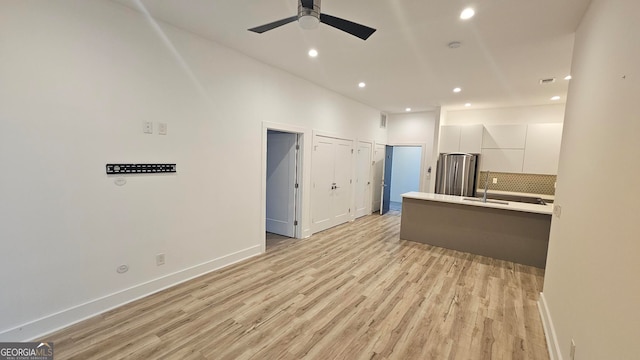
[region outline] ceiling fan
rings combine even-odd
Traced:
[[[368,39],[376,30],[372,28],[359,24],[340,18],[326,14],[320,13],[320,6],[321,0],[298,0],[298,14],[294,16],[249,29],[247,30],[258,33],[263,33],[289,23],[297,20],[302,28],[307,29],[311,29],[317,27],[320,22],[348,33],[364,40]]]

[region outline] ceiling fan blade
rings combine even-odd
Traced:
[[[323,23],[348,33],[353,35],[363,40],[365,40],[377,30],[372,28],[359,24],[340,18],[326,14],[320,14],[320,21]]]
[[[313,9],[314,7],[314,1],[312,0],[301,0],[302,6],[305,8],[309,9]]]
[[[288,18],[287,18],[270,23],[260,26],[249,29],[247,30],[257,33],[263,33],[294,21],[298,20],[298,16],[293,16]]]

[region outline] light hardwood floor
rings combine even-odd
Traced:
[[[46,337],[55,343],[56,359],[414,359],[548,359],[545,340],[536,305],[538,294],[542,290],[543,271],[535,268],[430,246],[399,239],[399,217],[397,213],[383,216],[371,215],[302,240],[280,242],[265,254],[217,271],[108,312]]]

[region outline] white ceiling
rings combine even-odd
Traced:
[[[465,103],[471,103],[473,108],[550,104],[552,96],[559,95],[564,103],[569,81],[562,80],[570,71],[574,33],[591,0],[323,0],[321,11],[378,29],[369,39],[364,41],[323,24],[315,30],[303,30],[295,22],[262,34],[248,32],[248,28],[296,15],[298,0],[114,0],[135,8],[140,4],[155,18],[200,35],[327,88],[383,111],[398,113],[409,107],[416,111],[429,110],[438,105],[450,109],[463,109]],[[476,17],[466,21],[458,19],[460,13],[467,5],[476,9]],[[555,84],[538,85],[541,78],[557,77]],[[458,40],[463,45],[457,49],[449,49],[447,43]],[[319,51],[318,58],[311,58],[306,54],[311,47]],[[357,88],[360,81],[366,82],[366,89]],[[462,87],[462,92],[453,94],[453,87]]]

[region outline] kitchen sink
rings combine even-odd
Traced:
[[[510,203],[503,201],[493,200],[489,200],[489,199],[485,201],[484,199],[478,198],[465,198],[462,200],[470,201],[486,203],[491,203],[498,204],[507,205]]]
[[[516,195],[502,194],[498,194],[488,193],[487,196],[488,199],[504,201],[509,201],[527,203],[531,204],[546,205],[546,201],[541,198],[537,197],[524,196]],[[481,202],[482,200],[480,197],[479,199]]]

